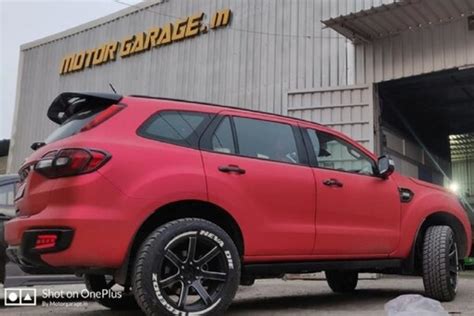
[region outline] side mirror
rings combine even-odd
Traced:
[[[378,160],[378,175],[383,178],[386,179],[393,173],[395,169],[395,165],[393,160],[390,158],[386,156],[381,156]]]

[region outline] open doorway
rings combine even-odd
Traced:
[[[474,202],[474,69],[455,69],[446,71],[385,82],[378,84],[380,111],[380,137],[381,151],[389,154],[394,158],[399,171],[403,174],[441,185],[452,187],[465,195],[472,205]]]

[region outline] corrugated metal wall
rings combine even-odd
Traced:
[[[373,92],[371,86],[360,85],[362,86],[342,86],[338,87],[290,91],[288,95],[288,115],[295,117],[318,122],[351,136],[370,150],[374,150],[373,105]]]
[[[367,44],[361,44],[356,46],[356,83],[363,84],[369,82],[377,82],[390,80],[470,65],[474,65],[474,31],[468,31],[467,16],[449,23],[437,25],[431,27],[408,31]]]
[[[112,82],[121,94],[144,94],[167,97],[173,97],[232,105],[278,113],[286,113],[287,90],[329,86],[347,85],[348,81],[347,40],[330,29],[322,29],[320,20],[392,1],[384,0],[199,0],[170,0],[143,10],[133,12],[96,27],[88,28],[78,33],[22,51],[23,64],[20,69],[19,89],[11,147],[9,171],[15,171],[30,151],[28,146],[34,141],[43,140],[55,126],[46,119],[45,113],[50,102],[60,91],[109,91],[108,83]],[[174,20],[161,14],[183,17],[201,10],[208,14],[223,8],[230,8],[234,15],[230,26],[204,35],[100,66],[64,76],[58,74],[59,63],[66,54],[96,47],[106,41],[122,39],[127,36]]]

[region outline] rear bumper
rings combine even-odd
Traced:
[[[9,247],[8,255],[11,260],[20,264],[26,273],[37,267],[42,271],[44,267],[51,274],[50,268],[57,270],[64,268],[77,271],[83,268],[116,268],[120,266],[125,257],[137,227],[128,219],[122,218],[123,214],[117,211],[113,218],[109,212],[95,210],[96,214],[92,217],[87,215],[88,211],[84,209],[76,210],[57,210],[51,207],[36,215],[25,218],[17,218],[5,223],[5,238]],[[57,241],[61,246],[55,249],[49,249],[45,251],[35,251],[34,247],[36,240],[36,235],[42,231],[62,231],[61,236]]]
[[[68,269],[76,271],[87,269],[114,269],[120,267],[126,256],[131,242],[144,217],[139,210],[147,208],[143,201],[128,197],[98,173],[92,173],[83,176],[55,179],[50,187],[49,196],[46,202],[41,198],[27,190],[23,199],[16,203],[21,215],[5,223],[5,241],[10,248],[9,255],[28,270],[38,267],[55,268],[52,270]],[[30,248],[35,247],[28,243],[35,230],[51,230],[56,231],[62,229],[72,231],[70,238],[65,246],[49,251],[31,252]]]
[[[6,249],[6,253],[9,259],[20,267],[24,272],[32,274],[63,274],[72,273],[72,270],[65,268],[58,268],[51,266],[40,258],[43,253],[52,253],[61,251],[67,249],[70,245],[73,239],[74,231],[67,228],[63,228],[59,229],[38,229],[28,230],[23,233],[23,237],[20,246],[11,246]],[[37,236],[41,234],[53,234],[58,237],[55,246],[47,249],[36,249],[35,247]]]

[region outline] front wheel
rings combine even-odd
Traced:
[[[198,218],[187,218],[173,221],[158,228],[144,241],[136,256],[132,284],[133,290],[138,303],[144,312],[148,315],[175,315],[193,313],[204,315],[220,315],[227,309],[235,295],[240,281],[240,261],[237,249],[232,240],[225,231],[213,223]]]
[[[448,226],[432,226],[427,229],[424,237],[423,250],[423,281],[426,294],[432,298],[441,301],[451,301],[455,298],[456,294],[458,278],[458,266],[459,262],[458,255],[458,249],[453,230]]]

